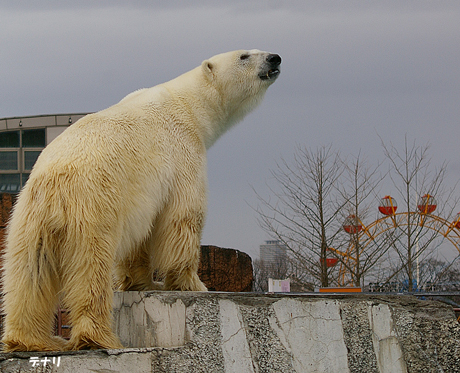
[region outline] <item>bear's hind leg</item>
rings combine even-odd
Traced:
[[[66,275],[63,280],[64,304],[69,310],[70,323],[72,327],[70,343],[70,348],[74,350],[84,349],[117,348],[123,347],[112,330],[112,301],[113,297],[112,282],[112,270],[115,242],[105,234],[96,234],[90,231],[85,231],[74,241],[79,243],[64,265]]]
[[[139,244],[139,247],[130,252],[129,255],[118,262],[115,267],[115,288],[122,291],[138,291],[163,290],[164,284],[158,281],[154,281],[154,276],[151,256],[149,252],[149,249],[151,245],[151,236]]]
[[[16,351],[56,351],[66,349],[67,342],[63,338],[53,336],[54,313],[57,307],[59,286],[59,278],[54,261],[53,253],[49,251],[48,243],[43,243],[40,239],[35,249],[30,248],[31,243],[23,238],[24,232],[14,220],[8,239],[6,253],[4,259],[4,267],[3,282],[4,286],[3,311],[6,315],[4,323],[3,349],[7,352]]]

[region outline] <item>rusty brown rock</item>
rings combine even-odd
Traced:
[[[252,261],[250,256],[238,250],[222,248],[214,246],[201,246],[201,260],[198,272],[200,278],[210,291],[241,292],[248,292],[252,291],[253,281],[253,274]]]
[[[6,228],[11,212],[13,206],[17,196],[6,193],[2,193],[0,196],[0,254],[3,253],[3,249],[5,236],[6,232]],[[2,265],[2,255],[0,255],[0,269]]]

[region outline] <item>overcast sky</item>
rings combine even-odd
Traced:
[[[385,141],[401,145],[405,135],[421,144],[430,143],[435,162],[449,161],[449,173],[459,175],[460,66],[460,1],[387,0],[371,1],[250,1],[85,1],[26,1],[0,1],[0,117],[99,111],[115,103],[132,91],[161,83],[193,68],[212,55],[236,49],[260,49],[280,54],[283,60],[281,76],[269,89],[261,106],[217,142],[208,152],[209,200],[207,221],[202,243],[241,249],[256,258],[259,245],[270,238],[258,225],[257,216],[251,208],[258,205],[253,189],[268,197],[265,184],[270,181],[270,172],[282,157],[289,159],[298,143],[314,149],[319,145],[330,144],[345,155],[361,153],[376,161],[383,156],[378,134]]]

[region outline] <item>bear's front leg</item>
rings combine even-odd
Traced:
[[[201,250],[200,244],[206,210],[206,192],[207,188],[205,148],[198,146],[195,154],[192,150],[189,154],[181,154],[181,146],[176,150],[178,161],[186,159],[186,163],[175,176],[175,180],[172,184],[165,204],[154,221],[150,239],[151,239],[150,250],[152,260],[151,265],[164,280],[164,290],[195,291],[207,291],[206,286],[202,283],[197,274],[200,260]]]
[[[165,278],[164,285],[164,290],[195,291],[207,291],[206,286],[202,283],[197,274],[200,258],[201,251],[200,246],[201,233],[204,219],[204,212],[200,211],[190,212],[184,216],[180,217],[177,216],[177,211],[173,212],[168,208],[156,222],[153,234],[153,264]]]

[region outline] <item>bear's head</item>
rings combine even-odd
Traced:
[[[261,101],[268,87],[276,80],[280,73],[281,58],[278,54],[274,54],[257,50],[238,50],[217,55],[209,59],[202,62],[201,68],[207,82],[214,87],[221,96],[221,104],[226,106],[233,122],[240,120],[246,114],[257,106]]]

